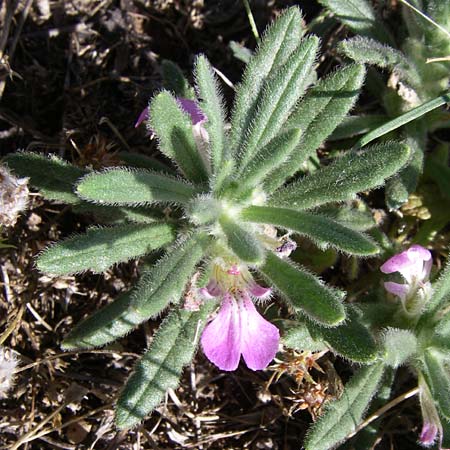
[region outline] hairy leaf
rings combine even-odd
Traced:
[[[49,247],[41,253],[37,261],[37,268],[44,272],[58,275],[73,274],[88,270],[99,273],[117,263],[141,256],[169,243],[175,239],[175,234],[172,225],[160,224],[125,224],[109,228],[89,228],[86,234],[68,238]]]
[[[244,261],[251,264],[260,264],[264,258],[264,250],[260,242],[252,232],[247,229],[226,216],[222,216],[220,219],[220,225],[227,239],[228,245],[237,256]]]
[[[370,209],[361,201],[359,201],[357,206],[353,206],[346,204],[330,204],[321,206],[314,211],[319,214],[325,216],[335,221],[348,228],[359,231],[366,231],[375,227],[376,223]]]
[[[194,195],[200,192],[199,188],[193,186],[178,179],[161,174],[144,170],[131,170],[123,168],[118,168],[89,174],[84,177],[78,184],[76,188],[76,192],[82,199],[100,204],[113,205],[140,205],[148,203],[160,202],[188,203]]]
[[[271,252],[267,252],[265,263],[259,270],[268,281],[272,285],[276,288],[293,308],[297,312],[304,313],[313,320],[326,326],[336,326],[345,319],[345,311],[341,301],[344,295],[342,292],[328,287],[321,282],[318,278],[302,269],[280,258]]]
[[[345,118],[340,125],[339,124],[329,138],[330,141],[333,141],[351,138],[363,134],[367,133],[387,122],[388,120],[387,116],[374,114],[372,115],[356,116],[352,115]]]
[[[201,236],[192,236],[181,243],[177,243],[167,250],[167,254],[153,266],[145,270],[136,288],[124,294],[83,321],[74,328],[65,339],[62,345],[64,349],[73,349],[98,347],[109,343],[121,337],[130,332],[141,323],[161,313],[171,302],[178,303],[188,281],[195,269],[203,254],[203,240]]]
[[[365,69],[363,65],[353,64],[341,68],[327,77],[320,80],[305,96],[287,122],[285,128],[301,130],[302,136],[300,142],[295,151],[291,153],[290,157],[272,172],[270,178],[265,183],[265,192],[272,192],[300,169],[302,165],[316,150],[325,139],[330,135],[351,109],[358,97],[364,79]]]
[[[26,152],[11,153],[4,159],[8,166],[20,177],[29,177],[31,185],[40,191],[45,198],[66,203],[75,204],[81,201],[74,193],[74,185],[78,179],[85,175],[87,171],[70,164],[55,156],[47,157],[42,155]]]
[[[448,393],[450,392],[450,359],[447,354],[443,354],[440,350],[430,348],[424,351],[424,374],[426,378],[432,394],[439,407],[441,413],[447,421],[450,420],[450,397]]]
[[[247,65],[243,76],[243,80],[237,88],[231,124],[231,144],[236,152],[241,146],[241,141],[244,137],[245,132],[249,127],[252,119],[256,112],[256,103],[261,93],[264,82],[269,75],[283,65],[291,54],[297,47],[303,32],[301,15],[299,9],[294,7],[288,9],[266,30],[259,46]]]
[[[383,184],[384,180],[394,174],[405,165],[410,156],[409,147],[404,144],[395,142],[389,142],[368,148],[363,152],[349,152],[329,165],[299,180],[276,192],[270,199],[270,204],[274,206],[282,206],[287,208],[301,210],[321,205],[326,203],[351,199],[358,192],[375,188]]]
[[[339,50],[349,57],[357,62],[371,64],[375,65],[381,68],[387,68],[391,70],[396,70],[400,75],[403,80],[415,86],[419,86],[421,81],[416,69],[411,65],[406,57],[402,52],[391,47],[383,44],[373,39],[359,36],[341,42],[339,46]]]
[[[187,80],[184,76],[179,66],[175,63],[169,60],[163,60],[161,64],[162,73],[163,81],[164,88],[174,93],[178,97],[189,99],[195,99],[194,90],[190,85]]]
[[[226,117],[223,104],[223,100],[216,77],[212,68],[205,56],[201,55],[196,59],[195,72],[195,78],[200,107],[206,116],[208,121],[204,124],[209,136],[209,148],[213,174],[217,176],[218,172],[222,170],[222,162],[226,148],[226,142],[225,127]]]
[[[178,166],[187,179],[197,182],[205,182],[208,178],[208,173],[203,159],[197,147],[193,133],[191,117],[182,110],[175,98],[168,91],[163,91],[154,97],[149,106],[150,114],[150,124],[151,128],[156,134],[159,139],[160,149],[163,154],[174,161]]]
[[[366,326],[362,325],[359,311],[354,306],[349,306],[346,311],[347,315],[345,322],[334,328],[326,328],[313,323],[307,323],[314,339],[326,342],[335,352],[351,361],[364,364],[369,364],[374,362],[379,356],[379,349],[372,335]]]
[[[163,321],[148,350],[136,365],[133,372],[119,398],[116,411],[116,423],[119,429],[128,429],[140,422],[155,408],[159,405],[168,389],[177,387],[184,367],[190,362],[195,352],[200,334],[206,322],[207,316],[214,306],[214,302],[209,302],[201,307],[200,311],[195,312],[179,309],[172,311],[168,317]]]
[[[360,35],[370,37],[384,43],[393,43],[394,41],[389,31],[384,26],[382,22],[376,15],[369,0],[319,0],[320,3],[334,13],[338,19],[350,28],[351,30]]]
[[[307,212],[303,212],[282,208],[256,206],[252,206],[242,211],[242,218],[245,220],[258,223],[270,224],[291,230],[299,234],[307,236],[320,246],[325,247],[329,245],[351,254],[360,255],[372,255],[379,252],[377,245],[368,237],[359,232],[346,227],[326,217]]]
[[[385,369],[383,363],[380,363],[369,366],[360,368],[353,376],[346,386],[342,395],[338,400],[328,403],[325,412],[312,426],[308,432],[305,444],[305,450],[328,450],[335,447],[354,431],[362,420],[364,413],[376,391]]]
[[[300,140],[301,134],[300,130],[294,129],[281,134],[275,138],[264,147],[259,150],[249,163],[245,166],[241,165],[235,178],[239,180],[239,187],[242,192],[247,188],[255,187],[259,185],[266,177],[270,175],[273,170],[284,162],[288,155],[292,153]]]
[[[278,135],[293,109],[311,81],[311,76],[319,42],[318,37],[310,36],[302,41],[287,60],[285,65],[281,67],[266,80],[260,95],[256,102],[256,112],[245,132],[241,145],[241,149],[238,155],[241,164],[246,165],[251,161],[258,149],[266,145]]]

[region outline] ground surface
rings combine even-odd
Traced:
[[[300,372],[295,364],[303,361],[287,353],[282,357],[290,364],[263,372],[252,372],[243,367],[232,373],[220,373],[200,354],[185,372],[180,388],[168,395],[165,403],[142,425],[129,432],[116,431],[113,421],[113,404],[134,363],[145,347],[159,321],[151,321],[110,348],[94,352],[62,354],[59,345],[66,333],[85,316],[101,307],[134,282],[139,270],[137,262],[121,265],[101,275],[87,274],[75,277],[51,278],[38,273],[34,267],[33,257],[49,243],[86,228],[91,218],[77,215],[64,205],[50,204],[35,194],[29,209],[16,226],[2,235],[15,249],[0,250],[0,331],[12,328],[4,345],[15,350],[20,359],[21,368],[9,397],[0,401],[0,448],[31,449],[271,449],[298,449],[311,418],[305,407],[314,414],[322,399],[320,389],[305,381],[298,386],[295,378]],[[0,49],[5,59],[0,76],[0,143],[1,155],[21,149],[57,154],[77,164],[98,167],[115,164],[114,151],[126,148],[152,155],[156,148],[142,129],[133,129],[134,121],[154,91],[161,86],[160,63],[162,59],[175,60],[188,75],[196,53],[203,52],[233,83],[239,79],[244,64],[234,58],[228,44],[232,39],[253,49],[255,44],[241,0],[71,0],[1,2],[0,23]],[[380,448],[415,449],[419,422],[416,400],[411,398],[385,416]],[[312,1],[255,0],[251,4],[260,30],[284,7],[300,3],[308,23],[321,9]],[[318,363],[325,373],[312,369],[312,376],[328,385],[327,392],[338,391],[351,372],[348,365],[326,354]],[[351,289],[352,279],[346,274],[353,261],[342,260],[321,275],[333,283]],[[414,387],[410,374],[401,372],[393,396]],[[329,53],[320,62],[322,71],[327,71],[334,63]],[[285,368],[291,371],[269,385],[269,379]],[[371,273],[379,264],[367,262],[361,270]],[[338,39],[343,30],[338,26],[329,39]],[[232,98],[232,90],[223,86],[229,102]],[[308,404],[305,400],[307,394],[317,396]],[[324,50],[331,48],[330,41],[324,41]]]

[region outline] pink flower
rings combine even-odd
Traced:
[[[432,446],[438,439],[439,443],[438,449],[441,449],[442,443],[443,430],[439,415],[430,391],[424,379],[422,374],[419,374],[419,397],[422,415],[423,424],[419,440],[422,445],[426,447]]]
[[[380,268],[383,273],[388,274],[397,272],[401,274],[405,282],[399,283],[390,281],[383,283],[387,291],[399,297],[407,310],[411,310],[428,299],[431,293],[431,286],[429,282],[429,277],[432,265],[432,255],[428,250],[418,245],[413,245],[408,249],[388,259]]]
[[[177,101],[183,110],[190,115],[193,126],[198,125],[204,124],[207,120],[206,116],[195,101],[189,99],[178,97]],[[149,109],[147,106],[141,113],[135,125],[135,128],[139,127],[143,122],[148,120],[149,116]]]
[[[208,359],[222,370],[229,371],[237,369],[242,354],[248,367],[253,370],[260,370],[266,368],[278,351],[279,337],[279,330],[259,314],[253,302],[251,297],[262,298],[268,297],[272,291],[268,288],[264,288],[255,282],[246,268],[242,269],[235,265],[224,271],[220,266],[216,265],[215,270],[217,277],[209,282],[208,286],[199,291],[205,298],[222,297],[222,303],[217,316],[208,324],[203,332],[201,339],[203,350]]]

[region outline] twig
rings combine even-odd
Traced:
[[[34,367],[47,362],[67,356],[73,356],[79,354],[87,353],[100,354],[112,354],[112,355],[116,354],[120,356],[128,356],[139,357],[139,355],[135,353],[129,352],[122,352],[120,353],[116,351],[110,350],[81,350],[79,351],[71,351],[58,354],[47,357],[16,369],[14,373],[18,373]]]
[[[372,422],[376,420],[382,415],[390,409],[394,407],[405,400],[418,394],[419,390],[419,387],[417,387],[399,396],[380,408],[359,425],[356,428],[352,433],[346,436],[345,440],[349,439],[355,435],[360,431],[367,426]]]
[[[247,15],[252,31],[253,34],[258,44],[260,41],[260,37],[257,28],[248,0],[243,0]]]
[[[218,69],[214,67],[213,68],[213,69],[217,74],[224,82],[226,84],[232,89],[235,90],[235,86],[234,85],[229,78],[225,75]]]

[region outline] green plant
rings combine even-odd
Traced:
[[[117,427],[128,428],[142,420],[161,401],[167,389],[176,387],[184,366],[192,359],[200,336],[205,355],[222,370],[235,370],[241,355],[252,370],[265,368],[278,351],[279,330],[258,313],[252,299],[267,299],[273,288],[314,335],[329,343],[337,353],[360,363],[373,363],[380,352],[366,326],[359,321],[357,310],[342,303],[346,293],[323,283],[318,277],[288,259],[296,243],[284,234],[284,230],[310,238],[323,249],[329,246],[348,254],[367,257],[379,253],[379,246],[347,218],[345,202],[355,197],[356,193],[378,187],[410,161],[410,148],[402,142],[387,142],[359,151],[353,151],[306,175],[303,165],[354,106],[366,71],[361,64],[349,64],[317,82],[314,68],[319,42],[316,36],[304,36],[300,11],[293,7],[284,12],[266,32],[246,68],[242,83],[238,86],[229,128],[218,83],[206,57],[198,56],[195,66],[195,96],[175,66],[166,63],[165,75],[170,79],[172,92],[164,90],[155,95],[140,118],[158,138],[160,151],[175,165],[176,172],[142,157],[134,168],[133,158],[123,155],[130,165],[96,172],[77,168],[54,157],[50,159],[29,153],[19,153],[8,156],[8,166],[23,175],[49,199],[66,202],[79,210],[90,211],[115,226],[89,229],[85,235],[70,237],[46,249],[36,260],[39,270],[58,275],[88,271],[100,272],[113,265],[162,248],[164,254],[154,265],[144,270],[137,286],[75,327],[62,344],[66,350],[102,346],[130,332],[141,323],[171,307],[150,346],[136,366],[117,403]],[[222,303],[218,314],[206,327],[208,316],[215,308],[214,298]],[[271,287],[262,287],[254,278],[263,280]],[[151,170],[141,168],[147,163]]]

